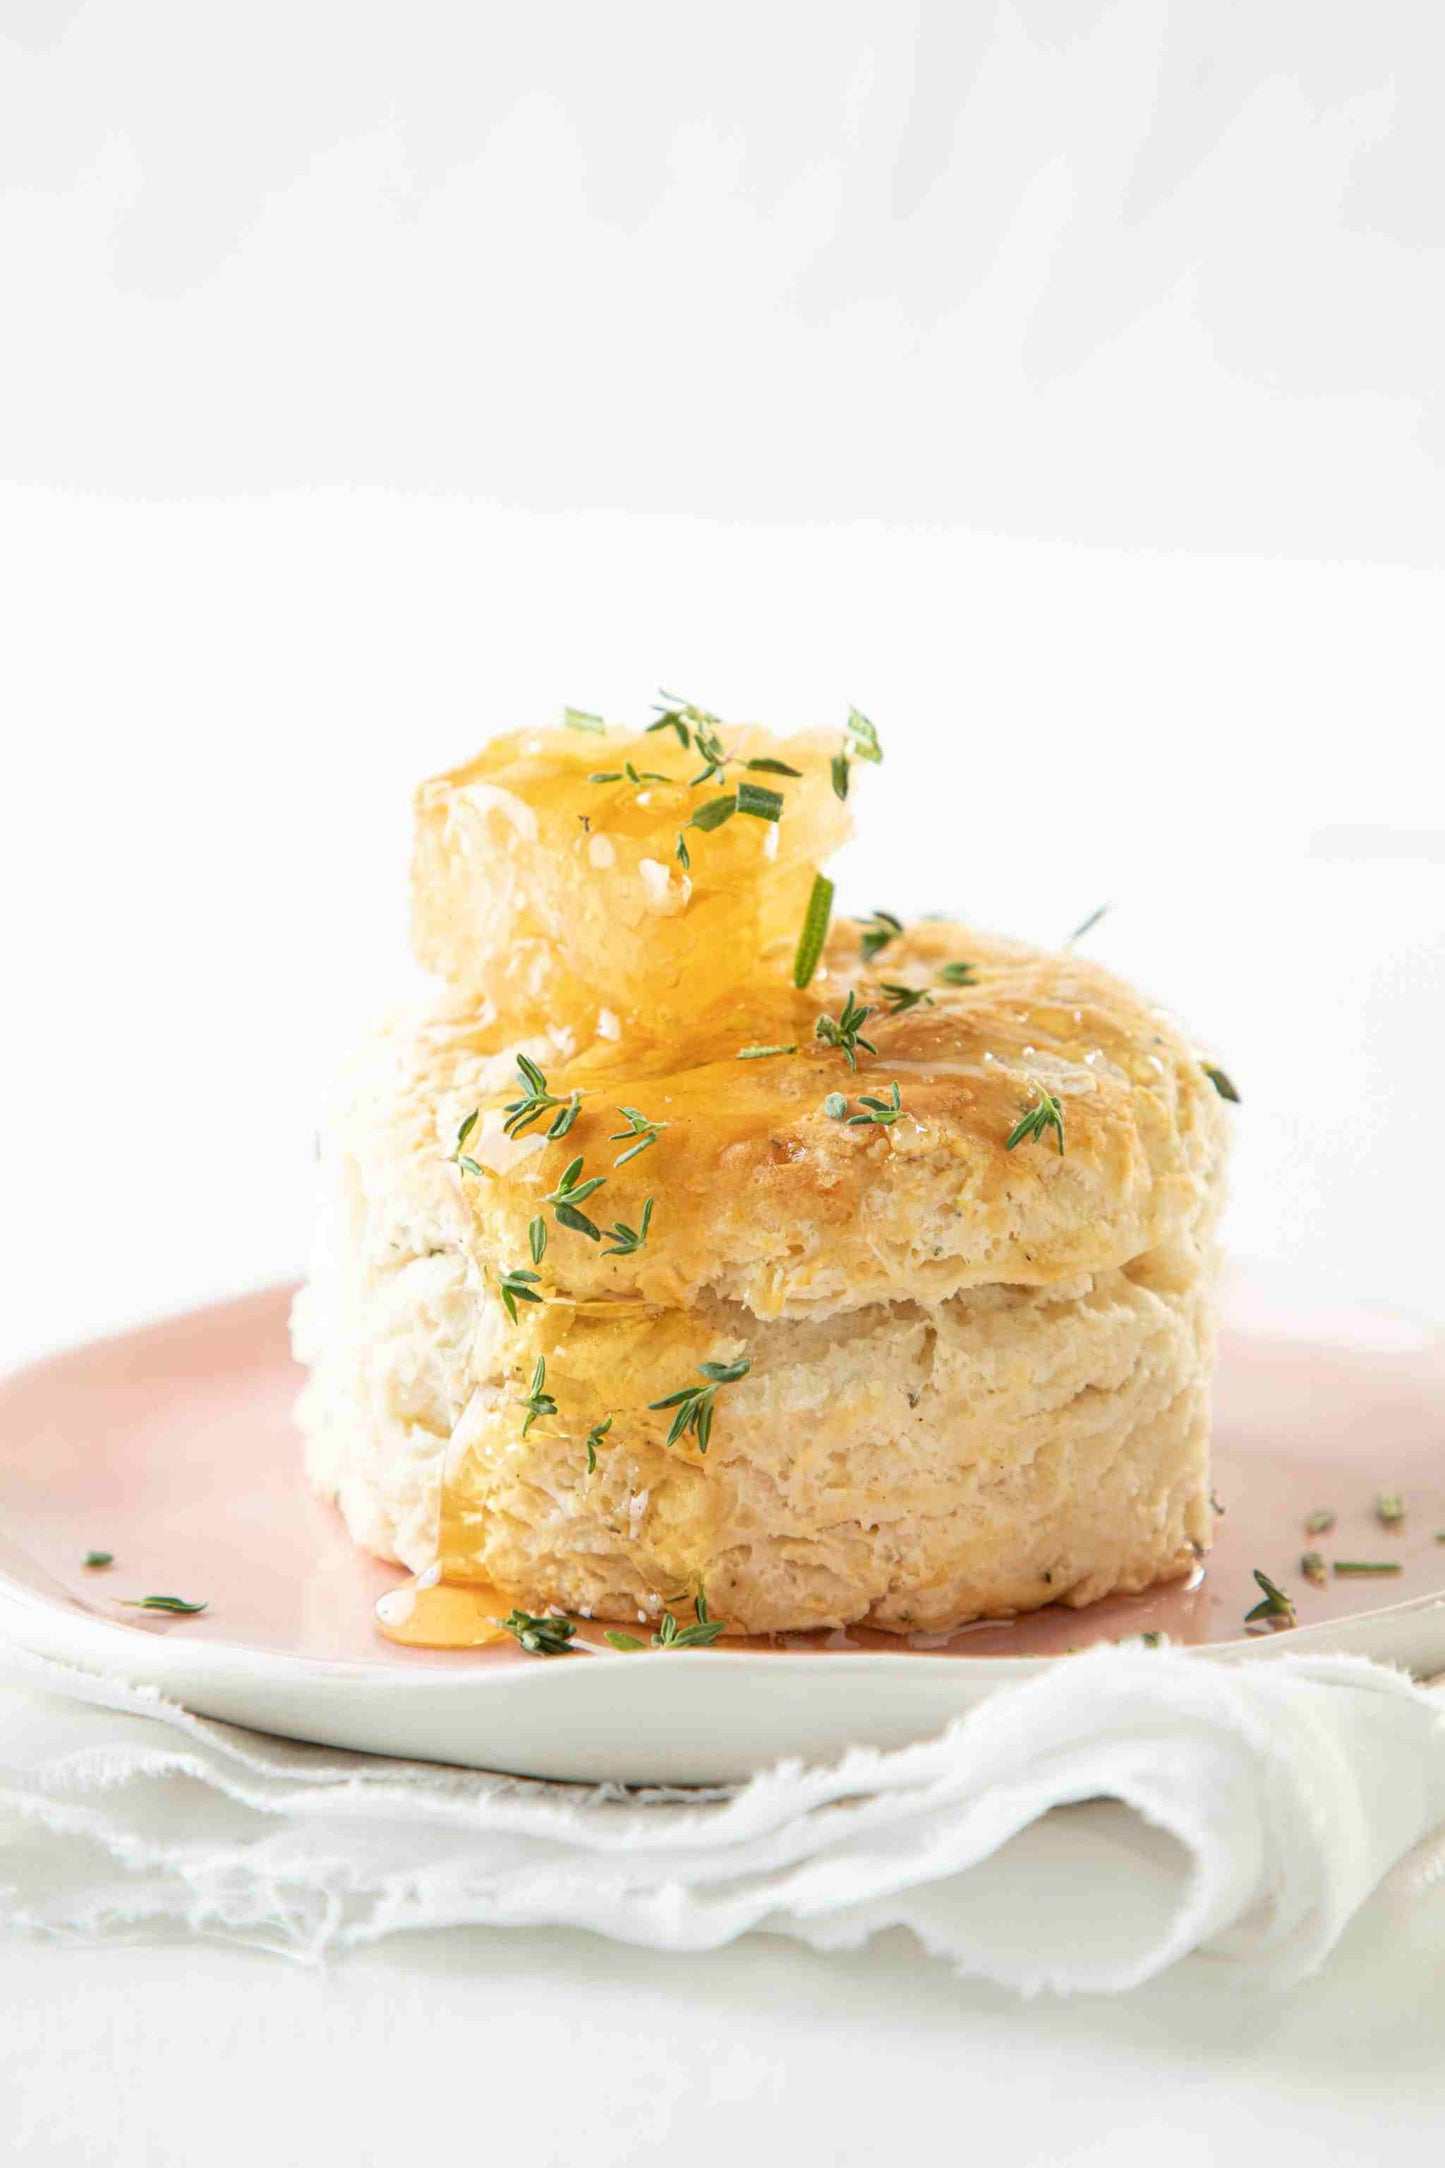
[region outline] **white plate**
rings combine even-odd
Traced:
[[[709,1651],[621,1656],[594,1641],[566,1659],[527,1658],[513,1648],[456,1653],[396,1648],[374,1631],[373,1603],[402,1577],[354,1549],[335,1515],[306,1492],[289,1409],[298,1383],[285,1342],[286,1290],[246,1298],[54,1358],[0,1386],[7,1449],[0,1477],[0,1632],[49,1656],[152,1684],[201,1713],[303,1739],[395,1755],[584,1781],[700,1783],[734,1780],[784,1757],[828,1758],[854,1742],[894,1746],[929,1734],[983,1695],[1095,1641],[1160,1630],[1203,1655],[1262,1661],[1283,1653],[1345,1651],[1387,1659],[1423,1673],[1445,1669],[1445,1489],[1445,1340],[1430,1328],[1366,1312],[1285,1327],[1248,1284],[1235,1290],[1222,1349],[1217,1418],[1217,1487],[1227,1510],[1202,1584],[963,1632],[946,1650],[869,1634],[721,1645]],[[1339,1514],[1338,1533],[1318,1545],[1335,1556],[1399,1560],[1399,1578],[1308,1586],[1298,1573],[1304,1514],[1326,1504]],[[1255,1564],[1291,1589],[1301,1624],[1289,1634],[1243,1637]],[[206,1612],[186,1619],[124,1608],[122,1599],[155,1592],[208,1599]],[[1382,1528],[1374,1511],[1379,1489],[1404,1490],[1410,1507],[1403,1529]],[[98,1573],[80,1564],[87,1548],[113,1551],[116,1564]]]

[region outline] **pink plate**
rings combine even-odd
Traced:
[[[0,1631],[45,1653],[160,1685],[205,1713],[338,1744],[556,1776],[684,1782],[734,1777],[785,1752],[824,1753],[859,1737],[883,1743],[922,1735],[1000,1680],[1074,1648],[1146,1632],[1236,1655],[1344,1648],[1434,1670],[1445,1657],[1445,1340],[1428,1328],[1369,1312],[1313,1319],[1289,1333],[1272,1324],[1258,1284],[1234,1289],[1217,1391],[1216,1492],[1225,1509],[1207,1571],[1197,1585],[968,1629],[945,1644],[861,1632],[730,1643],[686,1662],[645,1663],[592,1646],[604,1661],[540,1663],[511,1647],[447,1653],[394,1646],[375,1631],[373,1605],[402,1575],[355,1550],[336,1514],[306,1490],[290,1408],[299,1382],[286,1344],[287,1291],[267,1291],[62,1355],[0,1385],[7,1448],[0,1476]],[[1242,1639],[1257,1565],[1289,1591],[1298,1609],[1296,1632]],[[1393,1578],[1304,1581],[1299,1557],[1313,1547],[1329,1558],[1399,1563]],[[208,1602],[203,1614],[181,1617],[124,1608],[123,1600],[159,1592]],[[1387,1527],[1375,1511],[1381,1490],[1405,1494],[1404,1523]],[[1301,1524],[1316,1507],[1337,1513],[1334,1533],[1307,1540]],[[88,1549],[114,1553],[112,1567],[86,1569]]]

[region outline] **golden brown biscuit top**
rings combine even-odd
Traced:
[[[799,993],[776,957],[681,1033],[593,1043],[546,1073],[547,1106],[532,1120],[506,1112],[526,1096],[524,1085],[481,1106],[465,1152],[479,1171],[458,1173],[481,1260],[530,1270],[529,1225],[539,1218],[547,1235],[536,1288],[547,1299],[687,1304],[710,1292],[770,1315],[891,1298],[936,1299],[983,1281],[1045,1284],[1121,1264],[1171,1236],[1189,1241],[1224,1144],[1220,1105],[1198,1057],[1167,1017],[1093,962],[1037,951],[947,922],[922,922],[894,936],[869,960],[857,923],[834,927],[818,978]],[[422,1062],[441,1128],[466,1113],[463,1079],[487,1035],[461,1020],[433,1027]],[[841,1019],[849,993],[866,1009],[850,1067],[844,1048],[817,1035],[820,1018]],[[569,1206],[569,1193],[599,1176],[602,1183]],[[1037,1119],[1051,1101],[1063,1126]],[[787,1050],[740,1058],[760,1046]]]

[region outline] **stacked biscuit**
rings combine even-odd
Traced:
[[[312,1373],[301,1407],[310,1472],[368,1550],[499,1589],[518,1605],[630,1622],[700,1590],[732,1630],[759,1633],[861,1622],[906,1633],[1145,1587],[1187,1572],[1209,1542],[1208,1403],[1225,1113],[1208,1071],[1174,1024],[1100,967],[946,923],[834,922],[814,969],[793,970],[820,863],[846,830],[846,751],[836,740],[708,730],[702,767],[686,710],[663,736],[554,732],[506,740],[419,793],[414,892],[415,947],[445,987],[427,1010],[380,1031],[352,1067],[326,1138],[326,1200],[312,1281],[297,1302],[296,1345]]]

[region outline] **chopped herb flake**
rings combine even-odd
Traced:
[[[829,1117],[836,1120],[841,1119],[847,1114],[848,1100],[843,1094],[835,1092],[828,1094],[823,1103],[823,1112]]]
[[[566,727],[575,731],[592,734],[605,735],[607,727],[605,721],[600,715],[566,706],[563,711],[563,722]]]
[[[83,1557],[82,1563],[84,1567],[92,1569],[104,1568],[114,1563],[114,1554],[108,1551],[98,1550],[86,1551]]]
[[[1326,1508],[1313,1510],[1304,1522],[1304,1531],[1307,1535],[1314,1536],[1332,1533],[1336,1525],[1336,1515],[1333,1509]]]
[[[576,1629],[573,1621],[564,1617],[531,1615],[515,1608],[509,1616],[492,1622],[513,1636],[526,1653],[539,1656],[555,1656],[572,1652],[571,1645]]]
[[[1326,1562],[1321,1553],[1312,1550],[1303,1555],[1300,1562],[1300,1570],[1304,1578],[1313,1586],[1320,1587],[1327,1584],[1328,1576]]]
[[[1240,1104],[1240,1095],[1227,1074],[1220,1068],[1205,1063],[1204,1072],[1211,1082],[1219,1096],[1229,1103]]]
[[[1377,1516],[1381,1523],[1388,1526],[1397,1525],[1405,1520],[1405,1503],[1402,1494],[1391,1492],[1382,1492],[1377,1496],[1376,1507]]]
[[[796,1053],[797,1049],[796,1043],[772,1045],[755,1045],[742,1048],[738,1051],[737,1059],[749,1061]]]
[[[1393,1576],[1403,1572],[1403,1565],[1399,1560],[1379,1561],[1364,1561],[1336,1560],[1333,1564],[1333,1571],[1336,1577],[1379,1576]]]
[[[1270,1578],[1258,1569],[1253,1569],[1253,1577],[1262,1592],[1262,1600],[1246,1614],[1246,1623],[1265,1621],[1276,1627],[1293,1627],[1297,1621],[1293,1601]]]

